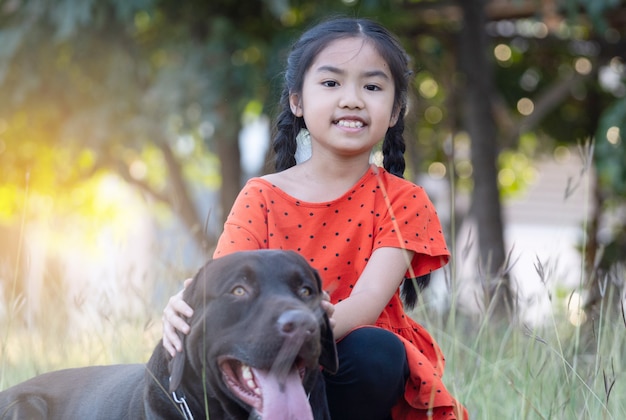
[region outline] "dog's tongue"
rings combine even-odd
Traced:
[[[281,375],[280,377],[271,371],[262,371],[254,369],[254,373],[257,383],[261,389],[263,398],[262,418],[269,420],[313,420],[311,408],[306,395],[298,369],[294,367],[285,375]]]

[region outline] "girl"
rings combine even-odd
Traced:
[[[448,394],[441,380],[444,364],[442,352],[430,335],[404,312],[399,290],[404,278],[411,287],[415,278],[422,278],[447,263],[449,256],[436,212],[422,188],[403,179],[405,143],[402,137],[409,79],[408,58],[396,39],[383,27],[369,20],[342,18],[324,22],[306,32],[293,46],[288,59],[273,145],[276,156],[276,173],[250,180],[240,193],[226,222],[214,254],[214,259],[239,250],[271,248],[296,250],[320,272],[331,303],[326,303],[326,311],[332,316],[339,358],[339,373],[323,376],[332,419],[442,419],[467,418],[467,411]],[[188,327],[179,314],[191,317],[192,311],[179,294],[171,298],[164,312],[164,346],[173,355],[182,348],[174,329],[187,333]],[[310,137],[311,154],[307,161],[296,163],[297,138],[302,132]],[[383,139],[384,169],[369,163],[372,149]]]

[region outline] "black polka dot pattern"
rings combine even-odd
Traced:
[[[240,250],[261,249],[284,249],[298,251],[319,271],[324,283],[324,288],[331,293],[331,300],[336,303],[348,298],[374,249],[385,247],[404,248],[415,252],[411,267],[416,277],[437,270],[448,261],[449,255],[435,209],[422,188],[373,166],[358,182],[341,197],[330,202],[312,203],[294,198],[264,179],[252,178],[239,195],[228,218],[214,254],[215,258]],[[375,325],[394,332],[405,340],[411,373],[410,385],[416,387],[416,401],[408,402],[414,407],[424,408],[423,403],[432,401],[432,407],[446,406],[448,414],[453,411],[448,402],[453,401],[441,382],[444,360],[441,351],[427,331],[404,313],[399,293],[395,293]],[[436,388],[434,397],[423,395],[426,388]]]
[[[349,190],[341,197],[331,202],[319,203],[304,202],[288,195],[263,179],[255,178],[249,181],[240,194],[229,216],[214,256],[218,257],[238,250],[264,248],[295,250],[317,262],[316,268],[327,272],[324,277],[325,287],[335,290],[334,300],[348,297],[350,288],[328,283],[340,276],[345,279],[356,279],[363,270],[372,252],[379,247],[405,248],[416,252],[412,267],[416,276],[431,272],[447,262],[448,254],[440,224],[433,206],[422,188],[400,178],[394,176],[379,168],[372,168]]]

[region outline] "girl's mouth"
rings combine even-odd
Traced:
[[[352,128],[361,128],[365,125],[362,121],[354,120],[339,120],[335,122],[335,124],[341,127]]]

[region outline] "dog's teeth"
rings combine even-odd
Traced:
[[[242,368],[242,375],[243,379],[249,381],[253,379],[253,376],[250,367],[246,365],[245,364]]]
[[[258,395],[261,395],[261,391],[257,386],[257,385],[254,380],[254,377],[252,371],[250,367],[246,365],[242,365],[242,377],[246,384],[248,388]]]

